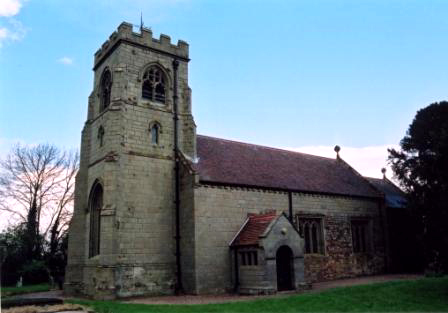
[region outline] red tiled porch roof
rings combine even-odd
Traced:
[[[267,228],[271,223],[277,216],[275,212],[268,212],[270,213],[258,214],[249,214],[248,218],[242,228],[231,243],[231,246],[239,246],[258,245],[259,237],[264,233]]]

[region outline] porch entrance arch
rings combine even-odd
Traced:
[[[280,247],[277,251],[276,256],[277,285],[278,291],[290,290],[294,289],[293,284],[294,278],[293,256],[293,253],[290,247],[285,245]]]

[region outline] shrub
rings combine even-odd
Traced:
[[[20,269],[20,273],[23,278],[23,283],[26,284],[33,284],[44,283],[49,281],[49,276],[48,271],[45,265],[45,262],[41,260],[31,260],[33,261],[27,263],[23,265],[21,271]]]

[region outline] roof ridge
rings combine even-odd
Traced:
[[[215,140],[229,142],[243,145],[247,146],[258,147],[266,149],[285,152],[293,154],[297,154],[319,158],[327,160],[331,160],[336,161],[336,159],[327,157],[320,156],[312,154],[301,152],[286,149],[267,146],[258,144],[248,143],[240,141],[229,139],[220,138],[206,135],[203,135],[197,134],[197,137],[204,137],[209,138]]]
[[[385,180],[383,178],[379,178],[367,176],[362,176],[367,179],[372,179],[381,181]]]
[[[277,215],[275,211],[274,213],[258,214],[252,214],[248,215],[248,218],[252,220],[257,219],[262,219],[273,218],[277,217]]]
[[[362,175],[347,162],[343,159],[340,157],[337,159],[345,166],[350,170],[357,176],[366,182],[371,189],[376,193],[381,196],[384,197],[384,193],[375,186],[373,185],[371,181],[369,181],[366,177]]]

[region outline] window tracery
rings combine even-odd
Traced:
[[[166,100],[166,78],[164,73],[158,66],[152,66],[146,70],[143,76],[142,91],[142,98],[161,103],[165,104]]]
[[[305,242],[305,253],[310,254],[310,253],[317,254],[324,254],[324,242],[322,224],[322,218],[312,218],[302,217],[296,216],[296,224],[298,225],[300,234],[304,238]]]
[[[110,104],[111,91],[112,85],[112,79],[110,70],[106,69],[103,74],[101,78],[100,89],[100,112],[104,111]]]

